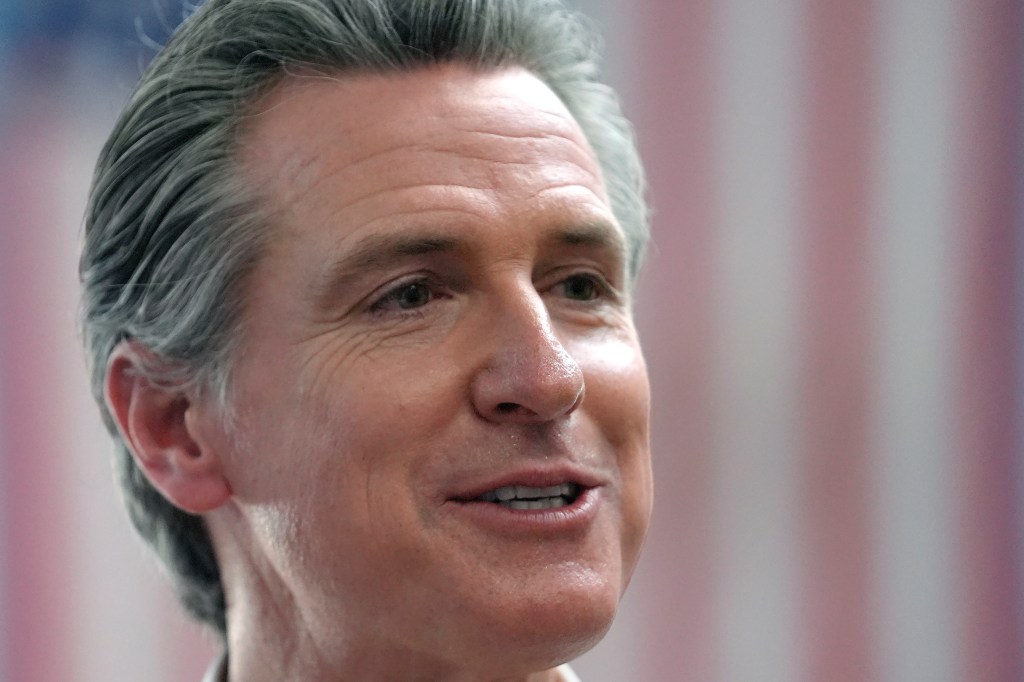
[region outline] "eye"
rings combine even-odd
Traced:
[[[389,310],[413,310],[425,306],[435,297],[430,285],[425,281],[419,280],[404,283],[389,291],[371,305],[371,312],[385,312]]]
[[[568,277],[559,284],[565,296],[570,299],[578,301],[591,301],[596,299],[603,294],[604,286],[593,276],[581,274],[576,274]]]

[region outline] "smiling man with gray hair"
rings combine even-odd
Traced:
[[[186,21],[148,68],[102,153],[94,179],[82,263],[84,330],[95,396],[116,443],[119,476],[132,522],[164,563],[189,611],[223,637],[225,653],[209,680],[572,680],[566,662],[592,647],[607,631],[638,557],[651,511],[648,378],[632,319],[631,292],[648,234],[642,173],[628,125],[611,90],[597,79],[593,41],[577,16],[552,0],[211,0]]]

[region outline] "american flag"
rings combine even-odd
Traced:
[[[608,71],[637,127],[655,206],[653,247],[637,296],[637,316],[652,374],[656,509],[647,549],[610,637],[574,666],[586,682],[833,682],[1024,682],[1024,2],[1010,0],[576,0],[606,36]],[[28,47],[0,76],[0,202],[0,681],[196,681],[214,651],[183,618],[128,528],[110,479],[107,442],[89,398],[74,328],[77,242],[90,166],[132,77],[93,46],[39,65]]]

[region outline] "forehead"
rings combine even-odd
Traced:
[[[260,149],[246,149],[244,153],[316,153],[323,150],[318,145],[327,137],[346,142],[353,150],[373,141],[366,137],[374,128],[396,124],[386,132],[397,141],[415,139],[427,132],[446,132],[461,125],[485,124],[512,125],[510,132],[532,133],[537,121],[528,120],[515,127],[515,118],[525,113],[547,115],[550,133],[573,137],[586,146],[582,133],[557,95],[537,77],[520,67],[480,70],[455,62],[410,70],[381,73],[357,72],[332,75],[288,75],[257,103],[241,136],[256,134],[265,145]]]
[[[383,187],[393,190],[448,186],[469,189],[529,193],[549,187],[574,185],[591,192],[598,201],[607,203],[601,171],[584,135],[559,98],[536,77],[519,67],[480,72],[457,63],[404,72],[384,74],[347,74],[337,77],[288,77],[266,97],[241,129],[239,154],[243,175],[273,201],[273,207],[288,212],[313,213],[318,205],[349,209],[364,208]],[[387,198],[392,209],[403,196],[392,190]],[[316,218],[330,221],[337,216],[322,215]]]

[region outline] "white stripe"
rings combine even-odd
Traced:
[[[796,462],[795,453],[796,361],[797,235],[795,231],[795,146],[800,89],[798,80],[799,4],[793,0],[727,0],[715,6],[717,121],[714,154],[716,195],[714,202],[718,254],[715,308],[718,352],[714,373],[716,409],[715,440],[715,563],[719,572],[719,667],[728,681],[789,682],[796,679]]]
[[[953,8],[952,0],[904,0],[879,3],[876,30],[881,42],[879,116],[873,234],[880,299],[875,409],[874,482],[878,548],[874,569],[880,680],[894,682],[910,680],[953,681],[956,668],[954,577],[954,491],[952,483],[953,314],[957,300],[953,217],[952,152],[955,145],[954,117]]]

